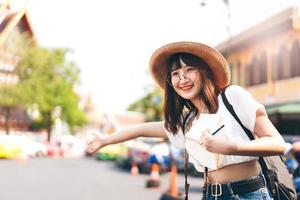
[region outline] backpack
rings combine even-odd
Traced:
[[[296,193],[292,178],[292,176],[288,171],[283,161],[282,157],[278,155],[278,156],[259,157],[259,163],[266,179],[267,185],[270,192],[274,200],[296,200]],[[232,105],[228,101],[225,95],[225,89],[221,93],[222,99],[227,109],[243,129],[251,141],[255,139],[252,132],[244,126],[236,114]]]

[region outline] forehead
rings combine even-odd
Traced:
[[[172,64],[171,68],[172,72],[174,70],[188,66],[183,60],[182,57],[178,57],[180,58]]]

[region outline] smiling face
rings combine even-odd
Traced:
[[[178,129],[182,127],[182,117],[186,114],[187,110],[194,112],[196,114],[204,112],[215,113],[218,108],[217,94],[218,90],[215,85],[212,71],[209,65],[198,57],[188,53],[175,53],[167,60],[167,70],[165,86],[164,102],[163,109],[165,121],[165,127],[170,131],[177,133]]]
[[[204,82],[212,78],[209,74],[210,74],[210,70],[207,64],[197,57],[190,54],[184,53],[179,53],[172,56],[169,61],[167,81],[169,86],[169,89],[173,88],[174,91],[181,97],[186,100],[190,100],[194,103],[199,100],[199,95],[203,88]]]
[[[198,68],[191,66],[186,65],[181,59],[180,61],[182,65],[182,67],[181,68],[173,69],[168,79],[173,87],[176,93],[185,99],[192,100],[192,101],[198,97],[201,90],[200,70]]]

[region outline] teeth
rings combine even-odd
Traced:
[[[183,87],[180,89],[186,90],[191,88],[191,86],[187,86],[189,87]]]

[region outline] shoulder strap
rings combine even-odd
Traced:
[[[250,140],[254,140],[255,139],[251,131],[244,126],[238,117],[233,107],[229,102],[225,94],[225,90],[224,89],[221,93],[222,98],[223,102],[225,105],[227,109],[239,124],[243,129],[247,135]],[[259,162],[261,167],[263,171],[266,171],[268,168],[265,161],[264,161],[263,157],[259,157]]]
[[[184,166],[185,182],[185,200],[188,200],[188,193],[190,184],[189,184],[187,179],[188,173],[188,163],[189,157],[186,149],[185,148],[184,157]]]
[[[189,184],[187,179],[188,175],[188,168],[189,156],[186,149],[185,148],[184,157],[184,166],[185,182],[185,200],[188,200],[188,193],[190,184]],[[183,133],[185,134],[186,123],[187,123],[189,117],[192,112],[193,111],[189,111],[185,117],[184,118],[182,128]]]

